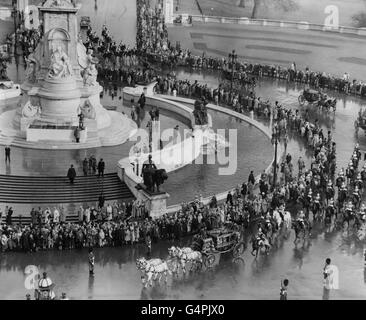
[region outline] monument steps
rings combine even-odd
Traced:
[[[10,204],[51,204],[97,202],[102,191],[107,201],[114,200],[129,200],[134,198],[127,185],[120,181],[116,173],[112,174],[106,174],[103,179],[95,175],[76,177],[74,185],[71,185],[66,177],[35,177],[29,176],[25,177],[17,176],[8,176],[0,175],[0,202]]]
[[[58,189],[62,190],[65,186],[69,186],[69,181],[65,177],[63,181],[56,181],[56,183],[53,181],[44,181],[35,179],[33,180],[23,180],[5,181],[7,180],[0,177],[0,188],[4,187],[1,184],[5,184],[8,186],[18,187],[22,187],[26,185],[36,189],[39,188],[43,188],[46,186],[51,186]],[[114,186],[120,181],[114,181],[110,179],[106,180],[102,181],[92,181],[80,182],[79,183],[77,179],[75,184],[71,186],[74,190],[80,189],[85,187],[92,188],[95,186],[99,187],[101,185],[105,187]]]
[[[47,190],[39,188],[39,189],[32,188],[27,190],[20,188],[17,189],[11,186],[9,187],[0,187],[0,194],[5,196],[7,195],[10,197],[25,195],[23,196],[29,195],[33,198],[39,197],[40,198],[50,196],[48,195],[54,196],[55,190]],[[121,191],[120,186],[114,186],[109,188],[103,187],[99,187],[92,189],[88,188],[89,193],[98,193],[98,196],[101,192],[110,194],[115,193],[119,193],[123,194],[126,192]],[[79,190],[63,191],[57,190],[58,194],[54,197],[61,197],[71,195],[83,194],[83,190],[81,189]]]
[[[15,147],[25,148],[42,149],[53,149],[57,150],[80,149],[81,145],[83,148],[91,148],[100,147],[100,141],[98,137],[91,139],[86,142],[81,144],[74,142],[59,142],[55,143],[55,141],[49,141],[45,140],[36,142],[29,142],[24,139],[20,138],[13,138],[11,145]],[[0,139],[0,144],[2,144],[1,141]]]
[[[0,175],[0,181],[4,180],[8,180],[9,177],[11,177],[12,181],[28,181],[35,182],[33,181],[53,182],[53,180],[57,181],[58,182],[68,181],[66,177],[67,176],[63,177],[57,176],[59,177],[49,176],[26,176],[6,175]],[[85,182],[85,181],[90,183],[92,182],[105,181],[103,182],[114,181],[120,181],[118,176],[114,173],[107,173],[103,176],[105,177],[100,177],[96,174],[90,174],[86,176],[82,175],[76,176],[75,181]]]

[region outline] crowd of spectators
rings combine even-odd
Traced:
[[[167,27],[165,23],[165,18],[163,12],[163,1],[157,0],[155,8],[152,7],[149,0],[137,0],[137,26],[136,45],[138,51],[147,51],[156,53],[167,49],[168,43],[168,34]]]

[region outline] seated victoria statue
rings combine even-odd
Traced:
[[[72,68],[69,58],[67,55],[59,45],[55,50],[54,48],[51,58],[51,62],[49,68],[48,77],[51,79],[57,79],[69,77],[73,75],[73,71]]]

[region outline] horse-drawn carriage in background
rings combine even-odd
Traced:
[[[252,88],[256,87],[257,83],[256,79],[252,74],[245,72],[241,70],[236,70],[233,72],[228,68],[224,68],[222,71],[221,76],[221,80],[224,81],[226,80],[231,82],[232,81],[237,83],[241,85],[242,86],[247,86],[251,88]]]
[[[337,99],[331,99],[325,94],[319,91],[310,89],[305,89],[302,93],[298,98],[299,103],[301,106],[305,105],[306,101],[309,105],[315,105],[321,109],[325,109],[326,111],[330,111],[331,107],[335,113],[336,109]]]
[[[203,263],[206,268],[210,268],[219,263],[221,258],[221,255],[226,254],[231,254],[232,260],[234,262],[244,262],[242,256],[246,248],[245,244],[242,240],[240,232],[226,227],[222,227],[224,228],[216,229],[207,232],[207,236],[203,237],[200,235],[196,235],[193,242],[192,247],[193,250],[200,251],[202,254],[203,259]]]

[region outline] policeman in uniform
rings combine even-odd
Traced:
[[[358,186],[356,184],[356,186],[353,192],[353,196],[356,200],[356,203],[358,203],[360,199],[360,194]]]
[[[330,220],[332,218],[333,214],[335,214],[337,218],[337,213],[336,209],[334,205],[334,200],[335,199],[331,198],[328,203],[327,209],[326,211],[326,215],[329,216]]]
[[[89,273],[90,275],[94,275],[94,269],[95,261],[95,257],[93,252],[93,248],[90,248],[89,251],[88,259],[89,263]]]
[[[353,214],[353,206],[352,201],[349,201],[347,205],[346,206],[345,210],[347,211],[350,216]]]
[[[306,218],[304,212],[301,210],[299,213],[299,215],[297,219],[297,220],[301,226],[305,229],[305,220]]]
[[[287,300],[287,289],[289,284],[289,280],[288,279],[284,279],[283,283],[281,280],[280,295],[280,300]]]
[[[362,189],[363,187],[363,185],[361,173],[358,173],[357,176],[355,183],[355,187],[358,187],[358,189]]]

